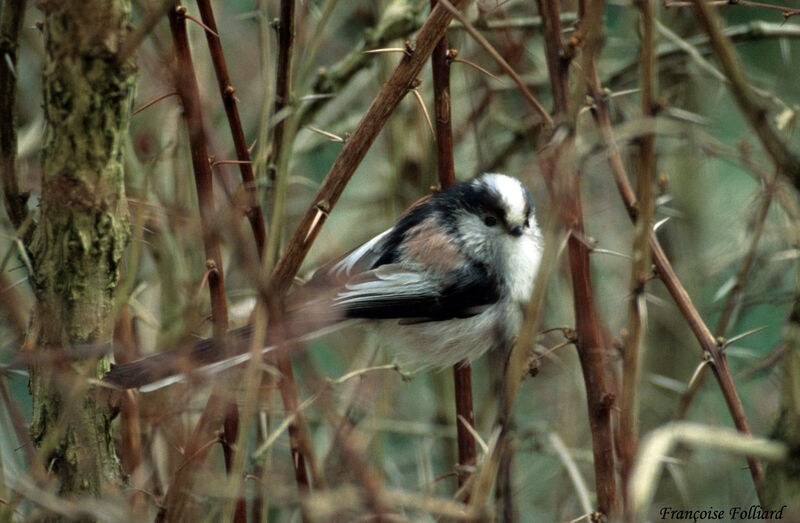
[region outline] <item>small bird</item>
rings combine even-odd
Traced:
[[[308,282],[289,293],[279,329],[270,329],[262,352],[269,352],[281,341],[304,341],[352,323],[366,322],[376,325],[381,340],[396,350],[403,365],[414,370],[449,367],[464,361],[470,361],[491,350],[505,350],[511,345],[522,324],[522,307],[530,297],[543,250],[542,234],[536,222],[532,194],[522,182],[507,175],[488,173],[438,192],[408,210],[395,225],[339,259],[319,269]],[[206,376],[245,362],[251,357],[252,325],[229,332],[222,340],[211,338],[195,344],[112,367],[103,381],[117,387],[151,391],[174,383]]]

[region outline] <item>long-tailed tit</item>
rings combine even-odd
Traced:
[[[502,174],[486,174],[439,192],[407,211],[393,227],[316,272],[309,282],[290,293],[280,327],[280,339],[268,334],[263,352],[271,351],[279,341],[308,339],[355,321],[374,323],[382,340],[397,350],[403,364],[416,369],[427,367],[443,368],[476,358],[490,350],[507,348],[518,333],[522,320],[522,305],[529,299],[542,253],[542,236],[535,220],[533,199],[528,189],[519,180]],[[196,376],[201,377],[249,360],[252,328],[248,326],[230,332],[223,340],[210,339],[185,347],[113,367],[104,380],[119,387],[152,390]]]

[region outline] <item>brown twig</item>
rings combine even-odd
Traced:
[[[231,83],[230,77],[219,37],[215,36],[218,32],[213,11],[209,0],[198,0],[197,2],[203,22],[210,28],[212,32],[206,32],[209,49],[230,128],[240,168],[240,172],[246,196],[246,215],[250,223],[259,255],[263,257],[266,234],[264,218],[260,206],[249,150],[242,126],[235,97],[235,89]]]
[[[444,33],[453,16],[443,7],[437,4],[415,38],[412,55],[402,57],[397,67],[378,93],[354,132],[345,143],[317,193],[289,241],[283,256],[276,266],[270,281],[270,295],[282,295],[290,286],[301,263],[317,235],[327,215],[338,200],[353,173],[393,111],[408,91],[434,47]],[[464,0],[458,0],[455,5],[462,6]]]
[[[622,394],[620,404],[620,458],[625,516],[630,518],[627,498],[627,486],[638,445],[638,391],[641,368],[640,356],[645,327],[645,284],[649,280],[651,267],[649,241],[653,223],[654,209],[653,186],[656,170],[655,133],[649,132],[640,137],[637,171],[637,210],[630,289],[631,293],[629,304],[628,331],[624,342]],[[639,0],[637,4],[641,14],[641,45],[640,49],[641,109],[643,119],[652,119],[657,112],[656,101],[655,19],[654,0]]]
[[[739,298],[744,287],[746,278],[755,259],[756,251],[764,229],[768,212],[779,181],[779,173],[777,169],[772,179],[767,181],[762,201],[755,219],[755,226],[749,247],[736,274],[733,287],[729,291],[723,310],[714,332],[714,336],[718,339],[724,337],[731,319],[739,303]],[[706,367],[703,367],[696,378],[691,383],[681,397],[676,419],[684,419],[697,393],[704,383],[707,375]]]
[[[520,91],[525,97],[548,128],[553,127],[553,121],[549,114],[529,90],[523,81],[508,63],[465,17],[452,3],[447,0],[441,0],[441,4],[460,22],[468,33],[472,36],[474,40],[480,44],[501,67],[517,85]]]
[[[200,99],[186,30],[185,7],[177,6],[167,13],[176,56],[176,87],[181,99],[188,128],[191,153],[198,195],[200,218],[207,263],[210,267],[209,282],[213,323],[216,337],[221,338],[227,329],[227,306],[224,288],[219,237],[215,228],[213,216],[213,182],[203,123]],[[209,453],[206,442],[210,440],[219,441],[214,435],[225,419],[229,402],[215,387],[186,447],[186,455],[190,456],[174,473],[165,496],[164,505],[158,519],[180,520],[191,518],[191,496],[188,488],[192,483],[196,469]]]
[[[594,304],[589,258],[590,248],[583,240],[584,231],[580,189],[580,179],[574,156],[574,134],[569,130],[566,135],[554,141],[541,153],[542,171],[552,198],[559,211],[562,223],[569,232],[567,249],[573,292],[573,302],[578,339],[576,344],[586,387],[589,420],[593,445],[595,479],[598,508],[603,514],[613,517],[618,511],[618,500],[611,414],[616,395],[608,383],[609,366],[607,362],[608,346]],[[569,63],[565,63],[561,40],[558,3],[552,0],[541,0],[540,7],[544,21],[545,43],[554,101],[555,120],[573,126],[577,110],[569,105],[568,78]],[[594,67],[602,25],[603,1],[589,4],[582,26],[583,40],[569,44],[586,43],[583,53],[582,71],[590,71]],[[577,99],[584,87],[579,83],[576,87]]]
[[[16,169],[17,149],[17,63],[19,43],[19,36],[27,0],[11,0],[3,3],[0,13],[0,174],[5,202],[6,211],[14,227],[18,229],[24,221],[27,211],[28,193],[20,192]]]
[[[708,34],[711,46],[725,74],[730,82],[729,86],[740,110],[759,138],[763,146],[781,171],[792,180],[795,187],[800,187],[800,159],[779,136],[767,117],[767,109],[758,101],[742,68],[730,41],[722,32],[722,25],[718,14],[710,8],[706,0],[693,0],[694,10],[698,20]]]
[[[176,90],[168,93],[161,95],[149,101],[131,113],[131,116],[134,116],[155,104],[160,101],[172,96],[176,96],[179,94]]]
[[[732,379],[725,355],[721,351],[714,337],[702,319],[672,267],[654,233],[650,232],[650,240],[651,256],[659,275],[701,346],[703,353],[708,355],[713,364],[712,368],[736,427],[740,432],[751,434],[742,405]],[[588,72],[590,94],[594,98],[596,120],[601,134],[604,147],[608,150],[607,157],[618,190],[631,220],[635,221],[637,212],[635,204],[636,198],[629,182],[618,147],[614,138],[606,99],[604,97],[596,68]],[[759,460],[748,458],[749,467],[758,493],[765,474]]]
[[[211,312],[216,336],[222,336],[227,329],[227,305],[224,285],[222,260],[218,234],[215,228],[212,171],[209,163],[200,97],[185,25],[185,7],[179,5],[168,13],[176,56],[175,71],[175,81],[177,90],[183,106],[188,132],[199,205],[200,220],[206,259],[212,265],[209,277],[209,286],[211,298]]]
[[[438,177],[441,188],[446,189],[455,183],[453,147],[453,137],[451,119],[450,76],[450,64],[452,55],[445,35],[439,41],[433,51],[431,59],[433,81]],[[477,453],[474,439],[465,425],[457,421],[461,416],[471,427],[475,426],[472,402],[471,367],[469,361],[464,361],[453,367],[458,453],[458,486],[462,487],[469,476],[469,466],[475,466]],[[431,9],[435,7],[437,0],[431,0]]]

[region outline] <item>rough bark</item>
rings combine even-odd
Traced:
[[[118,47],[130,29],[130,5],[128,0],[72,0],[39,2],[44,15],[45,56],[43,81],[46,128],[42,157],[42,188],[38,221],[27,250],[34,265],[30,280],[38,300],[32,331],[43,357],[32,367],[29,387],[33,399],[32,438],[40,447],[51,470],[59,477],[61,495],[99,495],[105,485],[119,481],[119,463],[115,455],[109,425],[114,413],[106,403],[91,393],[87,379],[98,377],[107,367],[108,359],[60,363],[59,353],[70,345],[106,342],[112,334],[115,294],[123,252],[129,237],[129,220],[125,196],[122,156],[134,86],[134,68],[130,62],[117,62]]]

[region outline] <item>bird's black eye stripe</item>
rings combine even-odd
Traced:
[[[528,228],[530,224],[529,225],[529,220],[530,219],[526,218],[523,225],[524,225],[525,228]]]
[[[497,224],[497,220],[496,216],[488,215],[484,217],[484,224],[490,227],[494,226]]]

